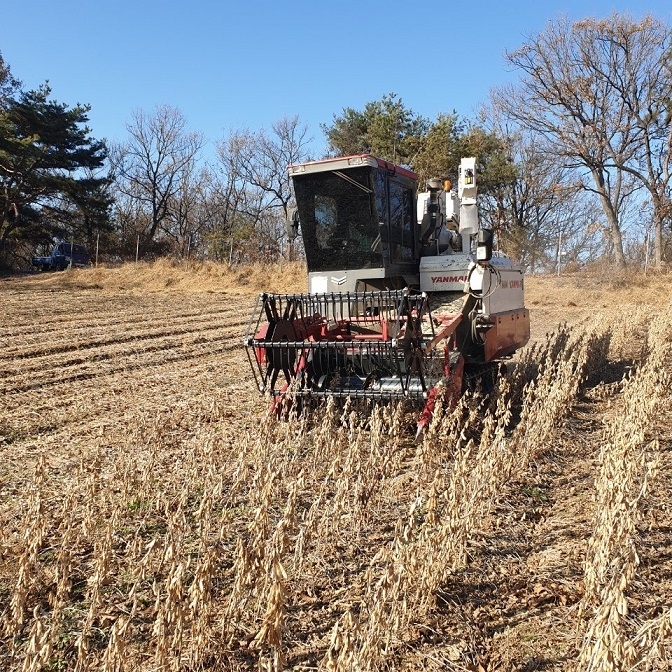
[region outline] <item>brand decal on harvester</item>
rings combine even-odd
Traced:
[[[464,283],[467,279],[467,275],[461,275],[459,276],[432,276],[431,279],[432,283],[436,284],[439,283]]]
[[[501,282],[501,289],[523,289],[523,280],[521,279],[519,280],[515,280],[507,281],[505,280]]]

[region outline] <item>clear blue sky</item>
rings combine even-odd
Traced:
[[[1,12],[0,51],[16,77],[31,89],[49,79],[55,100],[71,105],[78,102],[91,104],[90,125],[94,138],[118,141],[126,139],[126,126],[134,109],[150,111],[160,103],[178,108],[186,116],[190,130],[201,131],[212,144],[232,130],[268,128],[281,117],[298,115],[311,131],[315,155],[323,153],[324,139],[320,124],[329,122],[346,107],[362,108],[366,103],[394,91],[413,112],[432,118],[445,111],[468,117],[487,99],[491,88],[516,78],[504,63],[503,52],[518,48],[528,37],[542,31],[546,23],[563,15],[573,19],[610,16],[615,10],[638,19],[648,12],[672,25],[672,7],[669,0],[593,1],[575,0],[536,2],[529,0],[466,2],[403,2],[399,0],[193,0],[179,3],[172,0],[22,0],[5,0]]]

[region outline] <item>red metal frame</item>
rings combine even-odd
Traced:
[[[462,394],[463,377],[465,360],[461,355],[458,361],[452,369],[448,363],[448,370],[444,379],[430,391],[428,398],[417,425],[417,431],[416,436],[418,436],[426,430],[433,416],[436,407],[437,399],[439,392],[442,387],[446,390],[446,397],[449,407],[453,408],[457,403]]]
[[[373,317],[363,317],[335,322],[331,322],[319,316],[312,319],[299,319],[291,321],[297,341],[319,342],[320,341],[343,342],[390,341],[390,320],[383,320]],[[462,356],[451,367],[450,356],[455,346],[455,332],[462,319],[461,313],[435,317],[438,326],[432,339],[423,343],[423,352],[430,352],[442,341],[447,340],[444,350],[443,380],[429,391],[427,399],[418,423],[418,434],[425,430],[433,416],[440,387],[444,388],[451,405],[456,404],[461,395],[464,366],[464,360]],[[291,378],[295,380],[307,366],[307,350],[302,350],[293,367]],[[280,389],[278,397],[273,400],[270,411],[277,414],[281,412],[282,406],[280,402],[289,388],[290,383],[286,382]],[[356,325],[362,328],[373,324],[380,325],[381,332],[372,330],[367,333],[351,333],[352,326]],[[266,353],[264,347],[257,347],[255,351],[255,356],[260,364],[266,364]],[[264,325],[256,334],[255,339],[265,339],[269,325]]]
[[[485,334],[485,360],[489,362],[510,355],[528,342],[530,337],[530,326],[529,311],[525,309],[516,309],[491,316],[492,325]]]

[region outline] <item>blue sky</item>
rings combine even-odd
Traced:
[[[0,51],[15,76],[31,89],[49,79],[54,99],[72,105],[78,102],[91,104],[90,125],[94,138],[123,141],[133,109],[150,110],[163,103],[180,109],[192,130],[202,132],[212,145],[231,130],[269,128],[276,119],[298,115],[311,132],[315,156],[324,150],[324,138],[319,124],[328,123],[346,107],[362,108],[364,104],[395,91],[414,112],[431,118],[455,110],[462,117],[470,117],[487,98],[491,87],[516,79],[503,60],[504,51],[517,49],[527,37],[542,31],[546,23],[563,15],[573,19],[610,16],[614,11],[640,18],[648,12],[672,25],[672,7],[668,0],[534,2],[530,0],[424,3],[395,0],[275,0],[235,0],[176,2],[172,0],[118,0],[109,3],[90,0],[6,0],[2,9],[3,29],[0,33]]]

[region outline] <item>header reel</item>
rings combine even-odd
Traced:
[[[430,312],[427,295],[403,290],[349,293],[301,294],[262,294],[258,297],[245,338],[246,351],[259,391],[270,393],[276,401],[289,392],[294,396],[317,399],[324,398],[388,400],[410,399],[427,403],[439,383],[459,374],[461,387],[460,355],[454,349],[454,332],[462,317],[458,314],[433,318]]]

